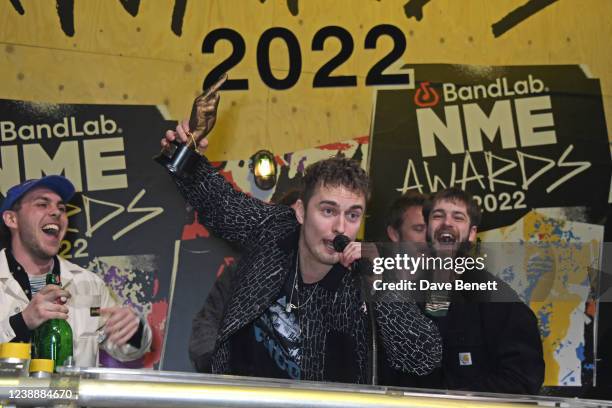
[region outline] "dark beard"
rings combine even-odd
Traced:
[[[458,243],[459,244],[455,243],[455,249],[453,253],[454,257],[465,257],[470,255],[473,248],[475,247],[473,243],[466,238]],[[435,249],[433,241],[430,236],[427,236],[427,244],[432,256],[438,256],[436,249]]]

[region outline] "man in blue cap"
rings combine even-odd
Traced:
[[[65,204],[74,196],[75,188],[69,180],[61,176],[52,175],[26,181],[9,189],[0,209],[2,219],[1,226],[6,248],[0,251],[0,343],[12,341],[29,342],[34,329],[49,319],[66,319],[72,327],[75,364],[79,366],[97,366],[99,346],[103,348],[112,356],[121,361],[133,360],[142,356],[151,345],[151,331],[147,324],[130,308],[119,304],[101,279],[93,273],[58,257],[61,242],[67,232],[68,222]],[[46,285],[45,281],[48,273],[58,274],[64,286]],[[100,316],[91,316],[90,307],[100,307]],[[97,331],[102,325],[103,336]]]

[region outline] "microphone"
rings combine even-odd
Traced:
[[[343,252],[346,247],[350,242],[350,239],[345,235],[341,234],[334,236],[333,242],[333,246],[337,253],[338,252]]]
[[[334,236],[333,242],[333,246],[336,251],[340,253],[343,252],[347,245],[351,242],[349,238],[346,235],[341,234]],[[351,263],[350,270],[354,271],[358,271],[360,268],[360,258]]]

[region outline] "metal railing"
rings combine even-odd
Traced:
[[[24,377],[0,378],[0,404],[9,404],[23,406],[54,406],[63,405],[112,408],[127,407],[157,408],[162,407],[192,407],[307,408],[317,407],[326,408],[355,407],[361,408],[384,407],[521,407],[538,405],[557,406],[577,406],[590,407],[609,406],[610,402],[602,401],[522,396],[498,394],[470,393],[331,383],[324,383],[182,373],[163,372],[143,370],[91,369],[74,369],[70,372],[57,374],[50,378],[30,378]]]

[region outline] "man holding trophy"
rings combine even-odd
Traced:
[[[207,147],[206,136],[215,124],[220,88],[228,77],[224,76],[209,90],[195,100],[189,121],[180,122],[174,131],[168,130],[161,142],[164,151],[156,159],[172,174],[182,196],[197,210],[201,222],[218,236],[243,247],[243,255],[237,266],[238,279],[220,326],[212,359],[212,373],[355,383],[375,383],[375,342],[381,338],[388,362],[380,362],[403,372],[424,375],[440,364],[442,351],[438,329],[419,309],[414,302],[394,299],[366,304],[362,295],[360,278],[351,266],[362,257],[361,243],[355,242],[364,214],[369,191],[369,178],[356,161],[337,157],[319,161],[307,167],[304,176],[303,192],[294,209],[287,206],[268,204],[235,190],[197,151]],[[344,242],[342,248],[334,244],[340,236]]]

